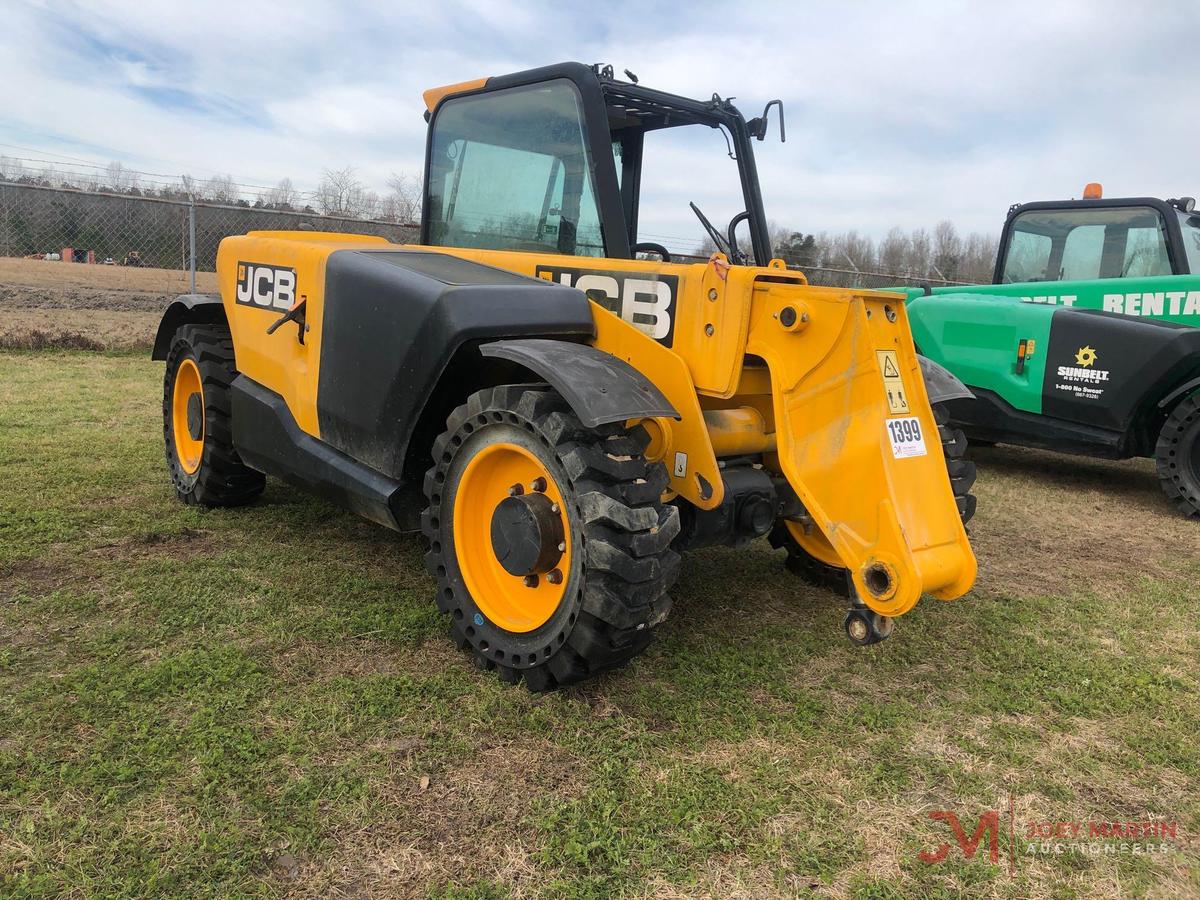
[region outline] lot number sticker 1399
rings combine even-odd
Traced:
[[[886,426],[894,457],[898,459],[923,456],[927,453],[921,426],[918,418],[914,417],[886,419]]]

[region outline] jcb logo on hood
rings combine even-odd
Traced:
[[[236,296],[236,303],[264,308],[272,308],[285,311],[290,309],[295,302],[296,276],[294,269],[253,263],[239,262],[237,267]]]
[[[546,280],[554,281],[583,291],[587,297],[667,346],[671,346],[678,285],[678,276],[652,273],[578,269],[549,266],[538,266],[535,271],[536,276]]]

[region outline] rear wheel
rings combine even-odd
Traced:
[[[1157,472],[1164,493],[1187,517],[1200,518],[1200,392],[1185,398],[1174,408],[1161,429],[1157,442],[1155,455]]]
[[[434,442],[432,467],[425,477],[426,510],[421,523],[430,546],[425,561],[438,582],[437,607],[451,616],[452,633],[461,648],[470,649],[477,664],[513,684],[523,678],[530,690],[541,691],[571,684],[628,662],[650,643],[652,629],[666,617],[670,607],[667,591],[678,575],[679,557],[669,546],[679,529],[678,511],[660,501],[668,479],[664,468],[643,458],[646,436],[642,429],[627,430],[617,425],[586,429],[558,394],[544,387],[504,386],[475,393],[449,417],[446,431]]]
[[[178,329],[172,339],[166,362],[164,381],[163,422],[165,453],[171,479],[177,495],[182,502],[207,506],[233,506],[248,503],[261,494],[266,482],[262,474],[242,464],[232,444],[230,385],[236,375],[232,340],[227,329],[219,325],[185,325]]]
[[[801,543],[805,538],[804,526],[799,523],[781,520],[777,522],[769,537],[770,544],[776,548],[787,548],[786,567],[793,573],[816,585],[846,596],[853,596],[852,583],[845,568],[837,564],[831,548],[826,541],[823,549],[828,548],[824,558],[808,551]],[[932,407],[938,427],[948,473],[957,508],[964,525],[973,518],[977,507],[977,498],[970,492],[976,480],[976,467],[974,462],[965,458],[967,441],[962,430],[951,425],[948,411],[944,405],[936,404]]]

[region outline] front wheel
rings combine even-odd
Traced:
[[[644,460],[645,432],[616,425],[587,429],[558,394],[546,388],[515,385],[480,391],[450,415],[445,432],[436,440],[424,487],[428,505],[421,522],[428,543],[427,566],[438,582],[437,608],[451,616],[452,633],[460,647],[471,651],[477,665],[514,684],[523,678],[530,690],[541,691],[571,684],[627,663],[650,643],[652,629],[665,619],[671,605],[666,592],[678,577],[679,557],[669,546],[679,529],[678,511],[660,501],[668,479],[663,465]]]
[[[1155,454],[1157,473],[1164,493],[1189,518],[1200,518],[1200,393],[1195,393],[1181,401],[1172,411],[1160,431]]]

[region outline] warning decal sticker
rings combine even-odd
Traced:
[[[878,350],[877,355],[883,379],[889,410],[893,414],[906,413],[910,411],[906,396],[906,392],[898,363],[897,351],[889,350]]]

